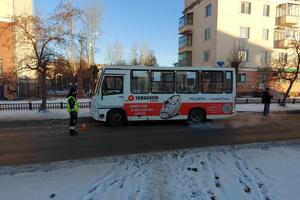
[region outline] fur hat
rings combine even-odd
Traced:
[[[70,93],[78,92],[77,91],[77,89],[73,87],[73,88],[70,89]]]

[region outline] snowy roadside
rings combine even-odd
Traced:
[[[0,101],[0,104],[8,104],[25,103],[41,103],[41,100],[18,100],[16,101]],[[62,102],[64,103],[66,102],[66,98],[52,98],[47,100],[47,103],[58,103]],[[81,98],[83,99],[78,99],[79,102],[89,102],[92,100],[89,98]]]
[[[56,119],[68,119],[69,117],[68,113],[67,113],[64,108],[63,110],[51,110],[47,112],[31,111],[0,111],[0,121],[22,121],[35,120]],[[239,112],[262,112],[263,110],[263,105],[261,104],[240,104],[236,105],[236,111]],[[271,112],[282,112],[287,111],[300,110],[300,104],[289,104],[285,107],[282,107],[277,104],[272,104],[271,107]],[[80,117],[90,117],[90,109],[80,109],[79,116]],[[85,100],[81,100],[81,102],[83,102],[87,101],[87,99]]]
[[[271,199],[298,199],[299,195],[300,173],[300,144],[298,140],[289,142],[268,143],[234,146],[214,147],[199,149],[192,149],[170,152],[133,155],[78,161],[68,161],[43,165],[12,167],[0,167],[0,195],[1,199],[17,200],[48,199],[52,198],[58,200],[70,199],[77,200],[89,200],[93,199],[110,200],[127,200],[131,199],[142,200],[160,199],[165,200],[212,199],[230,200]]]

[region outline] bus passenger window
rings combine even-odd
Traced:
[[[102,88],[102,92],[103,96],[113,95],[122,94],[123,92],[123,77],[119,76],[106,76],[104,80]]]
[[[233,92],[233,73],[231,71],[227,71],[225,72],[224,87],[225,93],[230,94]]]
[[[152,74],[151,92],[153,93],[170,94],[175,92],[175,73],[172,71],[153,71]]]
[[[223,93],[223,72],[219,71],[202,71],[201,76],[201,92],[205,94],[212,94]]]
[[[177,71],[176,76],[176,91],[179,95],[180,94],[198,93],[198,83],[197,72],[187,71]]]
[[[149,85],[150,81],[149,76],[149,72],[147,71],[132,71],[131,76],[131,93],[134,94],[148,94],[149,92]]]

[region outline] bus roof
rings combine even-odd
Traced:
[[[201,70],[210,70],[215,71],[213,70],[220,71],[226,71],[224,70],[234,71],[234,68],[220,67],[209,67],[205,66],[187,67],[158,67],[138,66],[107,66],[100,69],[109,70],[170,70],[183,71],[196,70],[194,71]]]

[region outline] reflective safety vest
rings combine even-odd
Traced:
[[[79,108],[79,104],[76,98],[72,96],[71,96],[67,98],[67,108],[66,108],[69,113],[73,111],[77,112],[78,114]],[[75,103],[75,104],[73,109],[70,108],[70,105],[69,100],[72,99],[73,97],[73,99]]]

